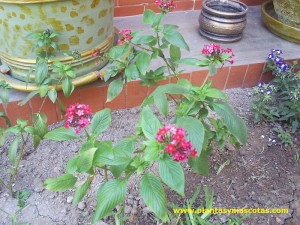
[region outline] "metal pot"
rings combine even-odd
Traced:
[[[246,25],[246,19],[247,7],[244,3],[234,0],[207,0],[202,3],[202,9],[199,18],[199,22],[200,28],[199,30],[200,34],[209,39],[217,41],[228,42],[232,42],[240,40],[242,37],[242,33]]]

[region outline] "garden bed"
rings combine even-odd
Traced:
[[[289,214],[255,214],[246,219],[243,224],[271,224],[283,224],[300,225],[300,162],[296,157],[300,147],[300,137],[294,141],[294,146],[285,148],[280,146],[269,137],[271,128],[271,124],[253,124],[253,115],[249,108],[254,99],[251,89],[232,89],[226,91],[229,96],[229,102],[233,107],[238,115],[246,121],[248,128],[248,143],[238,151],[229,146],[223,150],[214,150],[210,160],[211,172],[208,177],[196,175],[186,166],[186,197],[190,198],[199,185],[207,185],[215,194],[213,206],[219,208],[289,208]],[[20,167],[14,187],[15,190],[28,189],[31,194],[27,202],[28,206],[24,208],[18,216],[21,221],[34,225],[75,225],[89,224],[96,205],[96,191],[104,179],[101,175],[97,175],[88,194],[77,207],[72,206],[73,191],[55,192],[43,189],[43,181],[50,177],[56,177],[64,173],[67,161],[75,155],[80,145],[79,140],[58,142],[47,140],[42,141],[36,152],[32,152],[33,147],[29,146]],[[104,133],[103,139],[115,141],[134,133],[136,123],[140,112],[139,108],[113,111],[111,128]],[[128,217],[128,224],[151,224],[153,215],[139,197],[137,177],[133,177],[128,184],[128,192],[125,210]],[[16,200],[11,198],[4,189],[0,189],[0,208],[12,214],[18,209]],[[0,148],[1,174],[4,174],[4,169],[7,164],[8,141],[4,147]],[[180,206],[184,203],[183,199],[173,191],[168,191],[168,200]],[[9,219],[4,213],[0,212],[0,225],[10,224]],[[230,164],[224,167],[217,176],[218,169],[226,160],[230,160]],[[218,215],[220,222],[226,225],[227,215]],[[62,122],[51,126],[51,128],[62,126]],[[99,224],[111,224],[109,220]],[[212,221],[218,221],[217,216]],[[151,169],[155,174],[155,168]]]

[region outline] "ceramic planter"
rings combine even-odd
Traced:
[[[263,21],[266,26],[271,32],[284,39],[293,42],[300,44],[300,28],[297,28],[286,24],[280,21],[274,9],[274,6],[272,1],[268,1],[268,2],[263,3],[261,7],[262,13],[262,17]]]
[[[240,40],[242,37],[242,33],[246,25],[246,20],[247,6],[243,3],[239,1],[233,0],[224,1],[220,0],[207,0],[202,2],[202,9],[199,18],[199,22],[200,28],[199,30],[200,34],[209,39],[217,41],[228,42],[232,42]]]
[[[300,29],[300,0],[273,0],[274,9],[278,17],[278,18],[281,22],[293,27]]]
[[[78,77],[87,75],[94,71],[98,70],[105,65],[106,61],[96,65],[95,60],[91,55],[92,52],[96,47],[103,51],[109,50],[113,45],[115,33],[113,26],[113,18],[114,0],[0,0],[0,59],[2,64],[7,65],[11,68],[11,75],[13,79],[25,81],[27,74],[35,65],[36,54],[32,51],[32,47],[36,44],[24,38],[30,33],[35,32],[41,32],[47,29],[58,31],[62,34],[57,37],[57,42],[61,50],[57,55],[56,61],[61,61],[72,65],[75,69]],[[75,50],[79,51],[82,57],[81,62],[75,61],[71,58],[63,55],[64,52],[70,52]],[[31,73],[30,79],[31,81],[35,78]]]

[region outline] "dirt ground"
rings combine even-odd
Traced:
[[[233,89],[225,91],[229,94],[229,101],[236,111],[247,123],[249,135],[248,144],[239,150],[235,150],[228,146],[223,150],[214,150],[210,158],[211,172],[208,177],[196,175],[186,168],[186,194],[187,198],[191,197],[196,188],[200,185],[207,185],[214,193],[214,208],[289,208],[289,214],[253,214],[242,224],[249,225],[275,225],[279,224],[294,225],[300,225],[300,161],[294,157],[300,152],[300,140],[296,138],[294,146],[286,148],[280,147],[270,134],[271,126],[267,124],[254,125],[252,121],[252,114],[250,107],[253,97],[250,89]],[[71,202],[74,191],[69,191],[56,193],[43,189],[43,182],[46,178],[59,176],[64,172],[67,161],[77,152],[81,141],[65,141],[59,143],[47,140],[42,142],[37,151],[33,153],[29,146],[23,160],[14,186],[14,190],[26,189],[30,191],[31,195],[27,202],[28,206],[24,208],[18,216],[19,221],[27,222],[31,225],[88,225],[96,205],[96,193],[99,186],[103,181],[103,177],[97,176],[88,194],[78,206],[74,207]],[[125,212],[131,221],[127,224],[150,225],[152,216],[138,194],[138,176],[130,180],[126,202]],[[103,139],[112,139],[116,141],[123,137],[133,134],[140,109],[135,108],[131,109],[113,111],[113,121],[110,129],[104,134]],[[18,209],[15,199],[12,199],[0,186],[0,208],[12,214]],[[7,165],[7,150],[8,142],[0,151],[0,177],[5,177],[5,169]],[[168,191],[168,200],[180,205],[185,201],[172,191]],[[10,225],[9,218],[0,211],[0,225]],[[224,215],[214,216],[213,222],[219,220],[221,224],[227,224],[228,217]],[[230,160],[230,164],[224,167],[221,172],[217,174],[218,169],[226,160]],[[111,224],[110,220],[105,220],[98,223],[102,225]],[[51,126],[51,128],[63,125],[59,123]]]

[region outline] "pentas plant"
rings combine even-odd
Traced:
[[[180,79],[178,75],[183,72],[180,68],[181,64],[209,68],[209,75],[215,74],[219,66],[232,61],[233,53],[230,49],[224,49],[218,45],[206,45],[199,56],[203,59],[181,57],[181,49],[189,51],[189,46],[179,32],[177,26],[170,24],[162,24],[162,20],[175,6],[172,1],[156,1],[162,13],[156,14],[150,10],[144,11],[143,22],[150,26],[152,33],[141,31],[121,30],[119,34],[120,38],[118,45],[102,56],[96,49],[92,54],[100,59],[107,58],[111,64],[107,69],[104,80],[117,76],[109,85],[107,100],[111,101],[118,96],[128,81],[139,79],[142,85],[153,85],[158,87],[144,100],[135,133],[115,143],[100,140],[102,133],[109,128],[112,119],[110,109],[105,109],[97,112],[92,116],[88,105],[76,104],[69,107],[66,114],[67,118],[65,126],[53,130],[46,133],[42,138],[60,141],[80,138],[83,142],[77,154],[69,160],[64,174],[56,178],[47,179],[44,184],[47,189],[58,191],[63,191],[75,188],[73,204],[78,204],[84,197],[88,191],[96,175],[103,174],[106,180],[100,185],[97,196],[97,205],[92,219],[93,223],[111,214],[118,204],[124,206],[128,181],[134,174],[139,176],[140,196],[157,217],[164,222],[169,222],[165,186],[183,196],[185,191],[185,178],[182,162],[187,163],[195,172],[205,175],[209,173],[208,157],[214,146],[221,148],[228,142],[237,147],[246,143],[247,133],[246,126],[243,120],[235,114],[233,110],[226,102],[227,96],[219,90],[211,86],[211,81],[207,81],[201,86],[195,86],[185,79]],[[161,120],[169,114],[169,100],[173,100],[176,106],[175,115],[164,127]],[[169,77],[175,77],[178,82],[157,86],[157,82]],[[157,68],[151,68],[152,60],[159,60],[163,65]],[[120,211],[125,207],[119,207],[116,215],[120,215]],[[215,112],[215,116],[211,118],[210,110]],[[158,114],[152,111],[156,107]]]
[[[257,87],[254,88],[254,93],[257,99],[253,104],[252,108],[255,114],[254,122],[258,122],[262,120],[266,120],[280,123],[287,126],[289,131],[293,133],[300,129],[300,77],[299,66],[296,61],[291,64],[287,63],[282,57],[283,52],[279,49],[272,49],[267,58],[267,60],[265,72],[271,71],[274,77],[269,83],[259,83]]]

